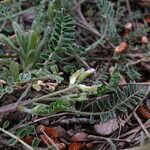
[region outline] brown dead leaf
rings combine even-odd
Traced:
[[[108,121],[104,123],[95,124],[94,127],[94,129],[97,134],[105,136],[109,135],[114,132],[119,128],[119,124],[118,123],[117,118],[112,118],[114,119],[111,119]]]

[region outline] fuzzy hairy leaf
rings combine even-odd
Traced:
[[[117,114],[121,113],[122,112],[126,112],[129,110],[134,110],[134,109],[139,103],[143,101],[149,92],[150,90],[148,85],[127,85],[129,86],[119,87],[117,88],[110,97],[105,98],[100,100],[101,101],[96,100],[92,103],[96,103],[96,107],[92,107],[92,112],[84,112],[81,110],[77,112],[82,115],[87,115],[91,116],[91,115],[95,116],[99,116],[101,120],[102,121],[106,121],[110,118],[113,118],[117,116]]]
[[[62,11],[60,11],[56,16],[54,21],[55,23],[55,28],[52,34],[52,36],[49,43],[50,49],[52,51],[64,50],[69,48],[71,44],[72,45],[74,41],[75,30],[74,28],[75,28],[73,19],[69,15],[67,16],[64,15]]]
[[[65,100],[58,100],[54,102],[53,102],[49,105],[44,105],[40,104],[42,105],[38,105],[35,107],[31,109],[33,110],[31,110],[33,114],[43,115],[41,116],[46,115],[47,115],[58,112],[63,111],[67,111],[69,109],[70,103],[69,101]]]

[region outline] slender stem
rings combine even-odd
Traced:
[[[9,19],[11,22],[12,20],[11,19],[18,16],[28,12],[32,11],[37,7],[32,7],[30,8],[29,8],[20,12],[18,12],[14,14],[6,16],[5,14],[5,16],[0,18],[0,22],[1,21]],[[1,15],[3,15],[2,13]]]
[[[114,141],[127,142],[131,142],[129,140],[121,139],[112,138],[100,137],[102,136],[89,135],[88,138],[98,140],[110,140]]]
[[[77,85],[73,85],[75,86],[68,87],[64,89],[51,93],[40,97],[31,99],[31,101],[25,104],[23,104],[23,106],[29,104],[33,102],[36,102],[41,100],[44,99],[58,95],[65,92],[73,89],[77,87]]]
[[[29,83],[28,86],[21,96],[18,100],[15,105],[15,107],[19,107],[18,106],[21,102],[24,97],[26,96],[32,85],[32,83]]]
[[[106,29],[104,33],[101,38],[91,45],[85,49],[86,52],[97,47],[98,44],[105,38],[107,31],[108,28],[106,26]]]
[[[6,134],[15,139],[22,144],[28,149],[30,150],[34,150],[34,149],[23,141],[13,134],[0,127],[0,131],[4,132]]]
[[[49,140],[52,145],[53,145],[56,150],[60,150],[57,145],[53,142],[52,138],[47,135],[44,131],[45,130],[42,131],[45,136],[46,136],[47,140]],[[49,144],[48,143],[48,145],[49,145]]]
[[[29,123],[18,125],[20,126],[16,126],[12,129],[10,130],[12,131],[22,128],[28,125],[34,124],[40,121],[52,118],[55,118],[61,116],[74,115],[76,114],[72,113],[65,112],[65,113],[54,114],[49,116],[39,118],[33,121],[27,122]]]
[[[143,123],[142,122],[136,113],[137,112],[133,112],[134,115],[136,119],[142,128],[149,139],[150,141],[150,134]]]
[[[126,4],[130,17],[132,16],[132,13],[129,0],[126,0]]]
[[[22,100],[26,95],[31,87],[32,83],[28,84],[28,86],[21,96],[20,97],[17,102],[12,104],[11,106],[11,104],[4,106],[0,107],[0,113],[4,113],[8,111],[12,111],[16,110],[18,106],[21,102]]]

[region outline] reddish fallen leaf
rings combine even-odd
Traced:
[[[69,145],[68,150],[81,150],[83,146],[84,145],[80,142],[73,142]]]
[[[45,133],[49,136],[55,140],[57,140],[57,139],[59,136],[58,132],[53,128],[45,127],[44,130]]]
[[[150,119],[150,108],[149,110],[146,106],[142,105],[138,107],[140,108],[137,109],[137,113],[139,116],[140,117],[147,120],[148,119]]]
[[[125,42],[121,42],[114,50],[114,52],[118,53],[122,53],[125,52],[126,48],[127,50],[128,44]]]
[[[87,134],[83,132],[79,132],[79,133],[74,134],[72,138],[71,139],[72,142],[76,142],[74,141],[78,142],[76,141],[80,142],[87,141],[88,135]]]
[[[30,136],[24,136],[26,137],[22,138],[23,141],[29,145],[31,145],[33,140],[34,140],[34,137],[29,135]]]
[[[59,134],[56,130],[56,129],[48,127],[41,125],[39,125],[36,130],[38,134],[39,133],[43,133],[43,131],[50,137],[55,140],[57,140],[57,139],[59,136]]]

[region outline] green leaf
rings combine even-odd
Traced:
[[[55,150],[57,149],[53,146],[50,146],[50,148],[49,146],[47,150]]]
[[[0,99],[1,97],[4,93],[4,89],[2,85],[0,83]]]
[[[32,140],[32,145],[31,146],[35,148],[37,148],[39,145],[41,140],[38,138],[34,138],[33,142]]]
[[[24,63],[26,63],[24,65],[24,69],[26,72],[30,70],[32,67],[34,63],[36,55],[36,50],[30,50],[27,55]]]
[[[49,55],[46,53],[44,52],[40,54],[40,56],[44,61],[45,59],[45,61],[49,59]]]
[[[17,136],[19,136],[21,138],[25,137],[27,134],[27,133],[26,129],[21,129],[18,133],[17,131]]]
[[[29,72],[25,74],[26,80],[31,80],[31,76],[32,77],[30,72]]]
[[[27,52],[31,50],[32,49],[36,49],[36,46],[38,42],[38,36],[36,32],[32,30],[31,29],[30,34],[28,44],[27,48],[28,46],[27,50],[28,48]]]
[[[14,81],[14,77],[12,76],[11,76],[7,78],[7,84],[9,85],[13,85]]]
[[[8,144],[13,146],[14,145],[17,143],[17,140],[12,138],[12,140],[11,138],[8,142]]]
[[[20,53],[17,48],[12,41],[3,34],[0,34],[0,42],[1,42],[7,45],[11,48],[13,49],[11,50],[14,50],[17,54],[21,54]]]
[[[97,90],[98,94],[98,95],[102,95],[106,93],[108,91],[108,87],[106,85],[102,85],[98,87],[98,92]]]
[[[101,122],[105,122],[109,119],[109,115],[106,113],[102,114],[101,113],[100,118]]]
[[[14,79],[14,81],[17,81],[19,77],[19,64],[17,62],[11,61],[9,68],[10,71]]]
[[[5,129],[9,127],[10,123],[8,120],[4,122],[3,127]]]
[[[19,76],[19,80],[23,81],[26,80],[26,74],[24,73],[20,73]]]
[[[54,12],[59,10],[61,6],[61,1],[59,0],[54,0],[51,2],[50,0],[50,3],[48,7],[48,17],[50,21],[54,18]]]
[[[6,90],[6,92],[10,94],[11,93],[13,92],[13,87],[11,86],[7,86],[5,90]]]
[[[27,81],[31,79],[31,73],[29,72],[25,73],[20,73],[19,76],[19,80],[23,81]]]
[[[112,74],[108,87],[110,90],[113,90],[118,87],[118,86],[120,79],[121,76],[117,66],[116,66]]]

